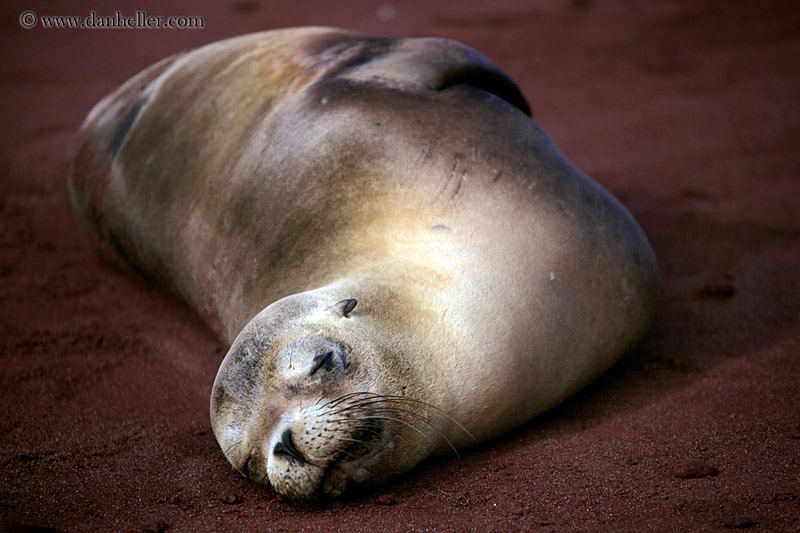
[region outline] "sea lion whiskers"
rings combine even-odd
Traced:
[[[360,408],[368,413],[381,413],[385,414],[390,413],[401,413],[414,419],[422,422],[431,427],[447,443],[457,456],[460,456],[456,448],[441,429],[436,426],[427,418],[404,408],[396,407],[385,407],[381,408],[366,407]],[[384,420],[398,422],[412,429],[421,435],[426,439],[429,439],[429,435],[410,422],[395,417],[387,416],[379,416],[376,414],[367,414],[369,415],[359,417],[358,420]],[[340,422],[351,420],[349,418],[334,420]]]
[[[361,439],[355,439],[340,437],[325,437],[325,438],[333,440],[345,441],[349,442],[360,443],[364,443],[367,442]]]
[[[401,413],[411,417],[424,423],[436,432],[449,446],[452,449],[456,456],[460,456],[456,448],[451,441],[447,437],[442,429],[433,424],[430,419],[417,414],[407,409],[392,407],[385,407],[377,409],[373,408],[368,408],[370,413]],[[371,416],[370,416],[363,417],[370,420]],[[429,437],[425,435],[427,439]]]
[[[370,433],[374,435],[380,435],[380,431],[374,428],[374,426],[363,426],[353,425],[346,428],[326,428],[327,431],[334,432],[345,432],[352,433],[354,429],[364,433]],[[332,438],[334,437],[323,436],[326,438]]]
[[[374,393],[363,391],[357,391],[345,394],[327,402],[324,406],[335,406],[351,398],[362,395],[380,396]],[[328,395],[323,395],[323,398],[327,396]]]
[[[344,413],[346,417],[359,412],[374,413],[403,413],[408,415],[415,419],[423,422],[427,425],[434,427],[430,419],[424,416],[407,409],[400,407],[385,406],[377,407],[371,407],[368,405],[353,405],[330,414],[334,415]],[[375,404],[379,402],[371,402]]]
[[[412,424],[403,420],[391,417],[381,416],[365,416],[360,419],[386,420],[389,421],[394,421],[405,425],[412,429],[427,439],[428,435],[418,428]]]
[[[454,418],[442,409],[431,403],[416,399],[404,396],[392,395],[386,395],[371,393],[363,393],[371,396],[365,398],[362,402],[346,408],[363,406],[385,402],[407,402],[421,405],[436,411],[458,427],[474,440],[476,440],[475,436]],[[352,393],[347,396],[353,396],[357,393]]]
[[[358,455],[349,450],[355,446],[367,444],[370,440],[344,438],[340,437],[325,437],[329,440],[334,440],[341,441],[343,444],[339,447],[336,448],[339,452],[350,457],[353,460],[358,458]]]
[[[240,445],[243,441],[243,439],[240,439],[234,442],[224,450],[224,454],[227,456],[234,449]]]
[[[465,427],[441,409],[434,405],[417,399],[394,395],[385,395],[368,392],[357,392],[344,395],[327,403],[323,406],[339,406],[343,401],[357,399],[354,403],[344,406],[328,414],[345,414],[363,411],[369,414],[403,414],[412,419],[423,423],[431,428],[446,442],[456,455],[460,456],[455,446],[446,436],[442,428],[435,425],[430,417],[422,415],[404,407],[390,404],[405,402],[432,409],[453,423],[470,437],[476,439]],[[407,421],[403,421],[393,417],[388,417],[385,419],[401,422],[413,428],[427,439],[428,435],[419,428]],[[358,419],[370,419],[370,416],[362,416]]]
[[[347,446],[340,446],[336,445],[332,450],[332,454],[334,452],[338,452],[339,454],[348,456],[349,459],[353,460],[357,459],[358,456],[352,452],[348,448],[353,445]],[[333,440],[336,438],[329,437],[325,438],[329,440]],[[336,460],[340,460],[342,456],[338,456]],[[340,438],[335,440],[341,440]]]

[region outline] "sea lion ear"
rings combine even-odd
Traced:
[[[348,317],[349,313],[354,309],[357,303],[356,299],[350,298],[352,299],[345,299],[338,302],[330,308],[331,311],[342,317]]]

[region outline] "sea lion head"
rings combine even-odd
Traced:
[[[311,292],[293,295],[276,302],[259,313],[238,336],[222,363],[213,387],[211,402],[211,421],[217,439],[228,460],[243,475],[258,482],[267,483],[284,496],[300,500],[317,500],[337,496],[354,484],[379,481],[398,471],[407,469],[432,449],[435,440],[426,437],[420,426],[435,424],[436,410],[421,400],[405,396],[409,389],[396,377],[404,373],[397,367],[401,358],[387,355],[388,348],[370,340],[378,338],[370,319],[356,309],[357,299],[350,298],[332,301]]]

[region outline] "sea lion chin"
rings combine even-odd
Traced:
[[[71,208],[108,255],[121,260],[184,300],[231,345],[213,385],[210,422],[224,454],[236,470],[292,499],[309,500],[338,496],[357,485],[378,483],[428,458],[499,435],[555,405],[596,378],[642,337],[653,315],[660,284],[654,253],[634,218],[607,191],[573,166],[538,127],[520,90],[502,71],[473,49],[445,39],[374,38],[333,28],[298,28],[241,36],[168,58],[141,73],[101,101],[90,113],[77,137],[68,179]]]

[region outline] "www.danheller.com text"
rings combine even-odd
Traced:
[[[140,29],[171,28],[203,28],[205,24],[204,18],[197,16],[162,16],[150,15],[145,11],[137,11],[132,15],[126,16],[120,11],[115,11],[113,15],[101,15],[91,10],[88,16],[50,15],[37,15],[31,11],[26,11],[20,15],[20,24],[26,28],[32,28],[38,22],[41,27],[49,29],[70,28],[93,29],[109,29],[132,28]]]

